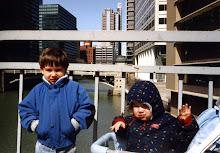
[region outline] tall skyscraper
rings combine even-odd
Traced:
[[[126,0],[126,31],[135,30],[135,0]],[[126,45],[126,52],[127,64],[134,64],[134,42],[127,42]]]
[[[0,30],[38,30],[39,28],[39,5],[43,4],[42,3],[42,0],[14,0],[6,1],[4,0],[0,2]],[[1,52],[0,61],[17,61],[21,62],[30,61],[38,61],[39,53],[39,43],[36,41],[4,41],[0,42],[0,48]]]
[[[96,49],[96,63],[114,63],[114,60],[117,55],[121,55],[121,43],[119,42],[103,42],[105,43],[101,43],[101,46],[97,46]],[[102,13],[102,30],[110,31],[112,30],[117,31],[122,29],[122,3],[118,3],[117,10],[115,13],[112,8],[107,8],[106,7],[105,12]],[[102,51],[107,53],[105,54],[99,52],[103,52]],[[112,53],[109,52],[113,51]],[[107,50],[108,52],[106,52]],[[103,57],[100,57],[101,56]]]
[[[40,19],[39,25],[40,25],[39,29],[42,30],[77,30],[76,23],[76,17],[70,13],[68,11],[58,4],[48,4],[46,5],[40,5],[40,10],[39,21]],[[39,47],[40,51],[49,46],[54,46],[59,47],[65,50],[66,51],[68,56],[69,62],[76,62],[77,51],[78,52],[80,51],[78,50],[77,49],[79,44],[75,42],[65,42],[47,41],[40,41],[40,43]]]
[[[166,31],[167,26],[166,24],[167,12],[166,8],[167,4],[167,0],[136,0],[134,6],[135,4],[135,30],[152,31]],[[134,64],[140,66],[147,66],[166,65],[166,43],[164,42],[135,42],[135,47],[134,45],[135,53],[134,51],[135,60]],[[143,80],[147,80],[154,79],[154,81],[158,81],[163,80],[165,79],[165,75],[159,74],[154,75],[153,73],[149,74],[143,73],[136,73],[136,78]],[[130,4],[131,6],[131,11],[133,7],[132,1],[127,0],[127,5]],[[130,21],[131,25],[128,25],[132,27],[133,20]],[[127,12],[127,18],[131,17]],[[127,20],[127,25],[129,22],[129,20]],[[130,13],[131,16],[134,13]]]

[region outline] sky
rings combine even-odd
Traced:
[[[126,18],[125,12],[125,8],[126,0],[43,0],[43,4],[59,4],[77,18],[77,29],[80,30],[96,30],[100,31],[101,29],[101,15],[105,10],[105,8],[112,8],[115,13],[117,10],[117,5],[118,3],[122,3],[122,30],[125,30],[125,16]],[[122,43],[122,55],[125,55],[125,43]],[[93,45],[95,45],[100,44],[94,42]]]

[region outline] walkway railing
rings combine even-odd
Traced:
[[[70,64],[68,70],[69,72],[80,71],[87,71],[95,72],[95,84],[94,101],[96,112],[94,119],[94,123],[93,140],[94,142],[97,138],[98,113],[99,99],[99,72],[122,72],[122,83],[121,106],[121,113],[124,113],[125,105],[125,83],[126,85],[125,78],[125,73],[129,72],[142,73],[151,73],[174,74],[179,74],[178,102],[178,108],[180,108],[182,104],[183,79],[183,75],[188,74],[196,74],[207,75],[211,76],[220,75],[220,67],[210,67],[176,66],[139,66],[117,65],[111,65],[91,64]],[[29,70],[38,71],[39,67],[38,63],[32,63],[24,62],[26,63],[18,62],[0,62],[0,70],[20,70],[19,81],[19,97],[18,102],[20,103],[23,98],[23,89],[24,71]],[[208,89],[209,89],[208,96],[208,108],[212,107],[213,99],[213,83],[210,79]],[[18,114],[18,119],[17,142],[17,152],[20,152],[21,138],[21,129],[20,118]],[[69,73],[71,78],[74,73]]]
[[[111,41],[128,42],[220,42],[220,31],[87,31],[65,30],[4,30],[0,32],[0,41],[28,40],[32,40],[36,41],[40,40],[71,41],[80,41],[107,42]],[[186,74],[218,75],[220,75],[220,67],[200,67],[178,66],[179,67],[171,66],[133,66],[109,65],[105,65],[105,66],[97,64],[89,65],[91,64],[70,64],[69,71],[91,71],[95,72],[95,86],[94,103],[98,113],[98,98],[99,76],[99,72],[122,72],[122,85],[121,108],[121,112],[124,113],[125,89],[125,72],[146,73],[160,73],[167,74],[171,73],[179,75],[178,102],[178,109],[182,104],[183,75]],[[39,68],[37,63],[0,63],[0,70],[5,70],[9,69],[14,70],[20,70],[19,91],[19,102],[22,102],[23,84],[24,70],[38,70]],[[17,147],[17,153],[20,153],[20,140],[21,132],[20,117],[18,117],[18,124]],[[208,95],[209,99],[208,106],[211,107],[212,100],[213,94],[213,82],[209,80],[209,91]],[[95,115],[94,130],[94,141],[97,137],[97,129],[98,115]]]

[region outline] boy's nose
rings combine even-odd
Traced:
[[[51,75],[54,76],[56,76],[56,72],[53,71]]]

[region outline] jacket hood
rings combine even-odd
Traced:
[[[147,103],[151,105],[152,109],[152,116],[153,116],[152,120],[153,120],[161,116],[165,111],[162,101],[161,97],[157,88],[152,82],[148,81],[138,81],[131,87],[127,96],[127,105],[129,105],[133,102],[135,101],[141,103]]]

